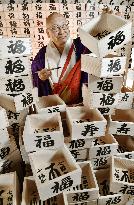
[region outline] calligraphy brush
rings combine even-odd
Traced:
[[[61,68],[62,67],[58,67],[54,68],[48,70],[53,70]],[[34,72],[37,73],[38,73],[38,71]]]

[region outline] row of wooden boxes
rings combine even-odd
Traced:
[[[88,109],[84,106],[78,107],[70,107],[66,108],[66,116],[63,112],[61,117],[59,113],[53,113],[55,112],[59,112],[61,106],[57,105],[56,111],[53,107],[44,109],[44,113],[40,114],[29,115],[26,120],[23,135],[23,140],[21,137],[21,144],[26,151],[25,156],[29,153],[30,163],[31,163],[33,173],[39,193],[41,199],[44,200],[49,198],[62,192],[80,184],[81,168],[80,170],[73,160],[72,155],[75,157],[78,162],[83,161],[90,160],[90,163],[85,161],[85,163],[89,163],[92,168],[93,169],[109,167],[110,163],[110,155],[117,155],[118,144],[116,140],[112,134],[108,133],[108,127],[106,119],[103,117],[97,109]],[[103,133],[98,137],[97,131],[100,129],[99,133]],[[69,171],[73,173],[73,175],[69,175]],[[69,201],[68,203],[73,203],[73,201]],[[94,200],[99,197],[95,196]],[[80,162],[85,166],[84,162]],[[24,139],[24,145],[22,144]],[[45,151],[39,151],[43,149]],[[30,153],[34,151],[36,153]],[[60,181],[57,181],[59,177]],[[45,191],[43,191],[46,186]],[[89,129],[87,130],[88,125]],[[65,141],[66,147],[64,144]],[[78,154],[78,157],[75,156]],[[50,184],[50,180],[52,180]]]
[[[80,158],[79,160],[76,156],[76,161],[91,160],[92,167],[95,169],[97,168],[109,166],[110,162],[108,158],[112,155],[117,155],[118,144],[113,135],[107,132],[105,132],[109,125],[104,117],[100,113],[97,109],[88,109],[83,106],[79,107],[71,107],[66,108],[66,119],[64,113],[62,113],[62,119],[59,113],[53,113],[53,109],[55,112],[59,112],[59,110],[57,107],[56,111],[53,107],[49,108],[47,106],[47,110],[52,110],[51,113],[44,112],[44,114],[39,114],[31,115],[27,116],[24,129],[23,136],[26,134],[29,140],[31,146],[34,142],[37,146],[34,147],[38,150],[32,150],[27,152],[38,151],[41,149],[48,149],[52,148],[52,150],[47,150],[46,155],[44,155],[43,160],[44,158],[48,159],[48,152],[50,151],[53,157],[58,149],[64,146],[64,140],[67,146],[67,147],[63,148],[64,157],[68,156],[69,160],[73,157],[68,153],[70,153],[67,148],[68,147],[74,157],[75,155],[75,151],[82,151],[82,155],[86,149],[86,157]],[[94,133],[98,131],[98,129],[94,129],[94,127],[100,128],[96,123],[100,122],[102,133],[103,133],[101,137]],[[54,146],[55,142],[54,139],[60,138],[56,136],[61,136],[59,144],[57,140],[57,148],[55,148]],[[74,176],[74,177],[79,174],[80,178],[81,169],[77,169],[77,165]],[[38,180],[42,179],[43,176],[40,169],[39,169],[37,174],[39,174]],[[85,127],[92,124],[95,126],[91,126],[93,129],[87,131]],[[37,153],[28,155],[33,157],[37,155],[37,162],[39,161],[39,157]],[[127,118],[133,114],[127,109],[126,114],[128,111]],[[93,161],[95,160],[99,161],[100,165],[94,165],[98,163]],[[78,185],[78,180],[73,179]],[[30,135],[34,136],[36,138],[30,138]],[[64,168],[64,164],[61,163],[63,170]],[[65,106],[64,108],[61,112],[65,111]],[[125,137],[129,137],[130,133],[126,133],[129,135]],[[25,139],[24,139],[25,148],[26,146]],[[122,138],[125,133],[122,133]],[[84,130],[84,137],[82,134]],[[33,166],[38,163],[35,162]],[[133,119],[132,122],[129,124],[133,124]],[[76,132],[78,134],[76,137]],[[51,165],[54,163],[52,161]],[[58,177],[58,172],[56,173]],[[31,131],[29,134],[29,130]],[[59,155],[61,156],[61,152]],[[102,161],[106,161],[106,163]],[[75,186],[75,184],[72,185]]]
[[[133,196],[134,189],[133,182],[133,171],[134,163],[133,159],[127,159],[121,156],[111,157],[111,164],[110,168],[98,170],[93,170],[93,168],[90,161],[78,163],[77,168],[81,170],[81,180],[79,184],[75,186],[74,183],[67,191],[45,200],[41,200],[38,191],[35,180],[32,176],[24,178],[23,187],[22,200],[21,205],[35,205],[33,204],[42,205],[48,205],[52,204],[61,205],[69,205],[73,204],[84,205],[102,205],[111,204],[126,205],[129,198]],[[10,204],[20,205],[20,198],[18,181],[17,176],[15,171],[10,173],[0,175],[1,190],[0,195],[1,204],[12,203]],[[70,170],[70,177],[72,177],[74,170]],[[78,184],[78,174],[75,178]],[[47,189],[44,189],[44,195],[47,193]],[[54,183],[55,179],[52,179],[50,183]],[[68,184],[64,184],[64,188]],[[58,181],[60,177],[58,177],[57,180]],[[132,201],[133,197],[129,202]]]
[[[4,108],[0,107],[0,117],[1,121],[0,128],[0,174],[6,173],[12,171],[16,171],[18,175],[21,182],[22,182],[23,173],[22,172],[22,166],[21,168],[22,162],[21,155],[17,146],[15,136],[12,131],[11,124],[12,126],[13,121],[10,119],[7,118],[9,117],[8,115],[9,109],[7,112]]]

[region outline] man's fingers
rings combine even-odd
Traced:
[[[47,69],[47,74],[51,76],[52,74],[52,73],[51,69]]]
[[[113,12],[108,6],[107,8],[103,8],[102,11],[104,13],[112,14]]]
[[[46,70],[48,69],[42,69],[41,72],[41,74],[51,74],[51,70],[50,69]]]
[[[38,75],[41,80],[45,80],[49,78],[51,75],[51,71],[50,70],[42,69],[42,70],[38,72]]]
[[[115,15],[121,16],[121,12],[116,12]]]
[[[46,69],[43,69],[39,72],[42,74],[46,73]]]
[[[50,76],[52,74],[51,70],[48,70],[47,72]]]

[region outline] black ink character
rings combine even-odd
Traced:
[[[0,23],[0,27],[3,27],[3,24],[1,20]]]
[[[43,147],[50,147],[54,146],[54,140],[49,140],[48,141],[48,137],[44,137]],[[51,137],[49,138],[51,139]]]
[[[88,189],[89,188],[87,176],[83,176],[81,177],[82,185],[82,189]]]
[[[122,33],[125,31],[120,31],[114,36],[112,36],[108,39],[112,40],[108,42],[108,49],[113,49],[116,45],[120,45],[125,39],[125,35]]]
[[[83,139],[80,139],[76,140],[72,140],[70,143],[70,144],[69,148],[72,149],[76,149],[80,147],[84,147],[85,143],[85,140]]]
[[[115,6],[114,9],[115,11],[120,12],[119,7],[120,6]]]
[[[11,172],[11,166],[13,163],[13,161],[5,160],[1,167],[2,167],[1,172],[0,170],[0,174],[8,173]]]
[[[9,110],[7,114],[8,118],[8,119],[12,119],[12,118],[16,120],[17,120],[20,114],[20,113],[15,112],[17,113],[15,113],[10,110]]]
[[[6,80],[8,81],[8,83],[4,85],[8,86],[6,87],[6,91],[12,91],[10,92],[17,91],[15,92],[23,91],[25,88],[25,86],[22,79],[14,79],[14,81],[13,81],[10,79]]]
[[[30,29],[28,28],[24,28],[24,33],[28,35],[30,35]]]
[[[73,202],[83,201],[87,201],[88,200],[90,196],[89,196],[88,192],[83,192],[79,193],[74,193],[74,194],[73,198],[72,196]]]
[[[103,148],[104,147],[99,147],[99,150],[98,148],[97,152],[96,156],[107,155],[111,153],[111,151],[110,146],[105,147]]]
[[[22,4],[22,9],[23,11],[28,10],[28,2],[26,2]]]
[[[77,12],[76,14],[76,18],[81,18],[82,14],[81,16],[81,12]]]
[[[112,79],[108,79],[108,80],[97,82],[98,86],[96,87],[100,90],[106,91],[110,91],[114,88],[113,87]]]
[[[98,139],[97,139],[93,140],[94,145],[93,143],[94,146],[100,145],[100,143]]]
[[[119,181],[120,179],[119,170],[115,169],[115,171],[114,176],[117,178],[115,179]]]
[[[82,21],[78,19],[77,22],[77,26],[80,26],[78,27],[82,26]]]
[[[94,166],[97,167],[106,165],[107,161],[107,158],[106,157],[102,157],[100,158],[96,158],[94,162]]]
[[[1,149],[0,152],[0,158],[3,159],[9,154],[10,150],[10,148],[9,147],[5,147]]]
[[[99,99],[101,100],[100,105],[106,106],[104,105],[108,106],[106,105],[112,105],[115,101],[114,96],[113,98],[113,94],[109,94],[107,95],[103,94],[102,93],[103,97]]]
[[[94,124],[90,124],[90,125],[83,126],[85,127],[85,131],[82,131],[81,135],[86,136],[88,133],[91,137],[92,136],[100,129],[97,127],[96,128]]]
[[[98,109],[101,113],[103,115],[108,114],[110,110],[110,108],[108,107],[106,108],[98,108]]]
[[[64,10],[63,16],[66,18],[70,18],[70,16],[69,12],[65,11]]]
[[[45,170],[49,170],[50,168],[49,175],[49,180],[51,180],[62,175],[61,174],[58,170],[59,169],[54,168],[55,164],[56,163],[51,163],[50,166],[46,167]]]
[[[15,17],[14,13],[9,13],[8,15],[10,19],[14,19]]]
[[[38,142],[36,143],[36,147],[37,147],[41,148],[42,136],[37,136],[35,137],[39,139],[33,141]]]
[[[36,16],[39,20],[41,18],[42,20],[43,16],[43,15],[41,11],[37,12],[36,11]]]
[[[35,136],[39,139],[33,141],[37,142],[36,144],[36,148],[37,147],[41,148],[41,142],[44,148],[45,147],[49,147],[54,146],[54,140],[51,140],[51,139],[50,135],[47,135],[42,138],[42,136]],[[44,140],[44,141],[43,142],[43,140]]]
[[[88,14],[88,15],[90,18],[94,18],[95,14],[94,11],[90,11]],[[100,37],[98,33],[98,39],[102,38]]]
[[[73,181],[69,175],[68,177],[65,177],[64,180],[63,178],[60,186],[59,182],[54,182],[55,184],[55,186],[50,189],[53,189],[53,193],[59,193],[57,192],[62,191],[72,186],[73,185]]]
[[[22,14],[24,20],[29,19],[30,19],[30,18],[29,14],[23,13]]]
[[[15,21],[9,21],[10,26],[13,27],[17,27],[17,22]]]
[[[125,123],[123,123],[120,128],[117,128],[117,132],[124,134],[127,134],[130,130],[130,128],[127,128],[127,124]]]
[[[40,4],[36,4],[35,6],[36,10],[41,10],[42,9],[42,5]]]
[[[77,159],[79,155],[80,155],[79,150],[72,150],[70,151],[72,155],[75,159]]]
[[[7,74],[20,73],[24,71],[25,69],[24,65],[23,65],[21,60],[20,59],[18,60],[13,63],[12,60],[8,60],[5,67],[6,69],[5,73]]]
[[[59,107],[55,107],[55,108],[52,109],[54,110],[48,109],[48,113],[59,112],[60,112]]]
[[[108,64],[108,67],[107,72],[113,72],[111,71],[116,72],[118,72],[121,68],[121,64],[120,59],[116,59],[114,62],[114,60],[110,60],[110,64]]]
[[[57,164],[60,166],[60,170],[64,173],[62,174],[67,174],[68,173],[64,164],[63,163],[64,161],[60,162]]]
[[[8,191],[10,192],[6,193],[9,195],[7,199],[8,200],[8,204],[6,205],[12,205],[13,203],[13,194],[11,190]]]
[[[129,96],[126,92],[125,94],[122,98],[121,101],[127,101],[129,97]]]
[[[9,48],[8,53],[16,54],[16,53],[20,54],[24,52],[26,49],[27,48],[23,45],[23,41],[19,40],[17,40],[14,44],[12,40],[8,42],[12,43],[9,45],[11,46],[6,46]]]
[[[30,23],[29,19],[23,21],[24,26],[29,26],[30,28]]]
[[[127,190],[126,194],[134,196],[134,186],[130,186],[130,189]]]
[[[121,181],[129,182],[130,184],[130,180],[128,175],[128,171],[126,171],[122,170],[123,175],[122,176],[120,180]]]
[[[121,190],[118,192],[124,193],[122,194],[126,194],[126,192],[128,188],[127,184],[126,186],[125,184],[122,188],[121,186]]]
[[[3,35],[3,31],[4,30],[0,29],[0,35]]]
[[[125,13],[124,16],[125,20],[126,18],[127,20],[131,18],[129,13]]]
[[[13,4],[9,3],[7,7],[9,11],[14,11],[14,9]]]
[[[20,101],[23,103],[23,107],[25,107],[31,104],[32,102],[33,104],[33,98],[31,93],[26,93],[26,97],[25,95],[22,95],[23,99]]]
[[[101,33],[99,33],[95,36],[93,37],[95,37],[99,40],[103,38],[109,34],[112,32],[110,32],[105,30]]]
[[[107,202],[106,200],[106,205],[117,204],[121,201],[121,196],[116,197],[114,199],[110,198],[109,198]]]
[[[43,21],[39,20],[38,18],[37,20],[37,26],[43,26]],[[38,40],[43,40],[45,39],[38,38]]]
[[[38,32],[41,33],[45,33],[44,28],[40,27],[39,29],[38,27]]]
[[[15,28],[11,28],[10,30],[12,35],[15,34],[17,34],[17,29]]]
[[[132,159],[132,154],[127,154],[126,153],[125,158]]]
[[[76,4],[76,9],[81,11],[81,4]]]
[[[53,4],[49,4],[49,10],[56,10],[56,6]]]
[[[44,46],[44,42],[43,41],[41,42],[42,41],[38,42],[38,47],[40,48]]]
[[[45,176],[46,178],[45,174],[41,173],[42,174],[38,175],[38,179],[39,178],[41,183],[44,183],[46,180]],[[39,173],[42,169],[40,171],[39,168],[37,173]]]

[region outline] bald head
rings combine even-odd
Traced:
[[[53,24],[54,20],[58,18],[65,21],[66,23],[66,19],[62,14],[55,12],[53,12],[53,13],[49,15],[46,19],[46,28],[47,28],[51,27],[49,26]]]

